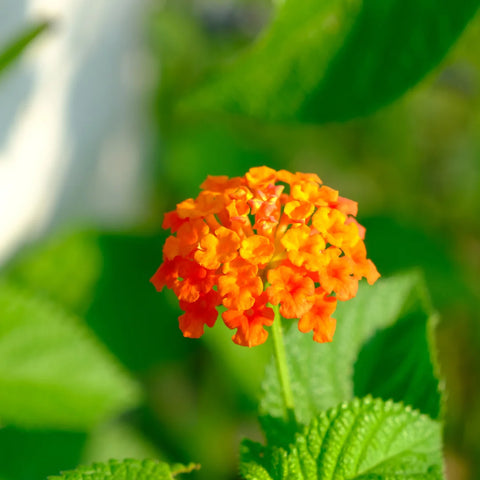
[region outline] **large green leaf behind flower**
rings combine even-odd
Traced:
[[[409,273],[385,279],[381,279],[373,286],[362,284],[355,298],[346,302],[340,302],[334,315],[337,320],[337,329],[333,342],[326,344],[314,343],[310,334],[299,333],[295,322],[286,335],[287,360],[294,398],[296,419],[305,424],[321,411],[357,396],[371,395],[403,402],[435,418],[439,417],[441,406],[440,388],[436,373],[433,344],[431,340],[435,317],[432,313],[421,276],[416,273]],[[286,411],[274,362],[272,361],[267,367],[264,383],[264,393],[260,407],[261,413],[267,417],[266,422],[287,417]]]
[[[368,113],[398,97],[415,84],[440,61],[478,8],[478,0],[466,0],[459,2],[450,0],[286,0],[281,6],[276,17],[267,31],[253,46],[213,76],[186,100],[187,108],[212,112],[225,112],[276,121],[295,121],[319,122],[345,120]]]

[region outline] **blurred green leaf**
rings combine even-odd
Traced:
[[[83,453],[81,463],[88,464],[95,462],[106,462],[112,458],[135,458],[141,460],[151,458],[159,458],[159,450],[133,426],[122,419],[112,422],[102,424],[90,433]]]
[[[94,295],[94,288],[101,274],[103,265],[102,254],[98,242],[98,234],[86,231],[77,231],[56,235],[22,252],[6,267],[4,274],[10,281],[36,291],[65,307],[70,311],[80,314],[84,313]]]
[[[69,472],[65,472],[60,476],[49,477],[49,480],[117,480],[141,480],[147,478],[150,480],[171,480],[181,473],[188,473],[200,467],[195,464],[190,464],[185,466],[180,464],[170,466],[165,463],[161,463],[154,460],[147,460],[141,461],[129,459],[123,461],[111,460],[106,463],[95,463],[90,466],[81,466],[74,470]]]
[[[49,27],[49,22],[42,22],[27,29],[16,38],[9,44],[1,49],[0,54],[0,76],[6,68],[19,56],[30,43]]]
[[[134,371],[145,371],[159,363],[184,359],[188,352],[198,347],[198,343],[186,341],[178,327],[178,318],[180,312],[176,298],[170,303],[167,295],[159,294],[149,280],[162,261],[162,247],[165,236],[145,236],[116,233],[101,233],[97,239],[103,262],[102,274],[96,286],[94,298],[85,315],[86,321],[99,337],[120,360],[125,366]]]
[[[241,455],[241,473],[248,480],[283,480],[381,479],[439,480],[444,478],[442,461],[441,424],[403,405],[367,397],[361,400],[357,399],[325,412],[314,418],[302,434],[297,435],[294,443],[287,449],[262,445],[248,441],[244,442]]]
[[[180,332],[177,319],[179,315],[178,300],[171,303],[165,295],[159,295],[149,280],[161,262],[161,254],[164,236],[144,236],[121,233],[100,232],[79,230],[57,234],[22,252],[5,268],[5,275],[10,282],[37,292],[61,305],[67,310],[83,318],[106,346],[125,365],[134,371],[145,370],[164,360],[180,359],[195,346],[195,342],[186,342]]]
[[[355,365],[354,376],[354,395],[359,396],[370,394],[376,397],[401,401],[418,409],[434,418],[438,418],[440,414],[441,404],[438,379],[436,378],[430,357],[430,345],[434,316],[430,326],[428,315],[419,308],[402,318],[394,325],[378,331],[363,347],[360,351]]]
[[[239,127],[212,121],[206,121],[199,125],[186,124],[177,126],[176,130],[164,141],[166,154],[169,159],[162,167],[163,181],[168,178],[167,188],[174,186],[176,190],[174,196],[178,202],[197,193],[199,186],[208,175],[218,175],[241,176],[253,166],[268,165],[273,168],[281,166],[272,154],[262,145],[250,138]],[[180,170],[177,165],[183,165]],[[226,161],[219,162],[219,158]],[[169,205],[169,209],[175,205]]]
[[[437,231],[428,228],[419,216],[415,216],[410,221],[400,220],[392,216],[382,216],[366,218],[362,223],[367,229],[368,234],[367,245],[369,253],[375,260],[376,267],[385,275],[390,275],[396,272],[411,268],[421,268],[425,276],[434,305],[438,308],[450,307],[456,302],[461,301],[466,304],[470,303],[475,306],[475,301],[472,297],[472,291],[475,286],[466,282],[464,274],[455,258],[455,249],[452,249],[452,242],[449,236],[443,236]],[[454,295],[445,295],[452,290],[456,291]]]
[[[106,418],[111,417],[136,404],[139,396],[137,387],[96,339],[77,319],[63,312],[61,308],[40,297],[5,283],[0,283],[0,418],[3,424],[25,427],[69,429],[82,431],[90,428]]]
[[[399,96],[416,83],[441,60],[478,8],[478,0],[466,0],[460,3],[450,0],[324,0],[288,0],[279,7],[278,14],[268,31],[249,49],[221,70],[184,101],[182,108],[210,112],[225,112],[274,121],[292,121],[321,122],[345,120],[368,113]]]
[[[433,362],[433,347],[430,343],[433,325],[430,316],[430,310],[422,282],[419,275],[412,273],[380,280],[373,286],[361,285],[356,298],[339,304],[335,313],[337,328],[333,342],[328,344],[316,344],[310,336],[299,332],[295,323],[287,333],[285,340],[297,420],[305,424],[320,411],[351,399],[355,394],[364,395],[369,393],[387,399],[405,402],[436,418],[440,411],[440,399],[439,386]],[[262,414],[276,418],[287,418],[274,362],[269,362],[264,381],[264,392],[260,408]]]

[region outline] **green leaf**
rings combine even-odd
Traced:
[[[478,8],[478,0],[466,0],[460,3],[453,0],[286,0],[268,30],[251,48],[214,75],[185,101],[183,108],[245,115],[273,121],[295,121],[320,122],[344,120],[366,114],[395,99],[416,83],[441,60]]]
[[[420,311],[416,311],[409,314],[391,327],[377,331],[376,335],[366,343],[360,352],[355,365],[354,378],[354,396],[364,396],[370,393],[374,396],[403,402],[418,409],[434,418],[438,418],[441,406],[438,381],[435,375],[430,358],[428,323],[428,316]]]
[[[105,419],[113,416],[136,404],[139,396],[138,388],[85,326],[50,302],[6,283],[0,283],[0,421],[5,424],[26,427],[86,430]]]
[[[373,286],[362,284],[355,298],[346,302],[339,302],[335,316],[337,320],[337,329],[332,344],[316,344],[309,335],[299,333],[295,322],[285,336],[289,371],[295,403],[295,413],[298,421],[306,424],[314,416],[321,411],[351,399],[355,395],[373,395],[404,402],[435,418],[439,415],[441,402],[431,339],[434,317],[431,312],[421,277],[416,272],[380,280]],[[268,365],[263,386],[264,392],[260,407],[261,414],[267,416],[266,422],[270,425],[277,419],[287,418],[275,365],[272,360]]]
[[[439,480],[444,478],[442,461],[441,424],[400,404],[368,397],[361,400],[357,399],[325,412],[314,418],[302,434],[298,434],[293,444],[287,449],[268,446],[264,447],[254,442],[247,441],[242,445],[241,462],[241,473],[248,480],[341,480],[345,479],[380,480]]]
[[[60,476],[49,477],[49,480],[142,480],[146,479],[151,480],[171,480],[178,475],[184,473],[188,473],[200,467],[195,464],[190,464],[186,466],[178,464],[171,466],[167,464],[153,460],[137,460],[127,459],[122,461],[112,460],[106,463],[95,463],[90,466],[81,466],[75,470],[64,473]]]
[[[95,462],[105,462],[112,458],[133,458],[141,460],[151,458],[160,458],[161,454],[154,444],[138,429],[127,421],[129,419],[121,418],[114,422],[103,423],[93,431],[89,432],[89,436],[84,449],[81,463],[88,464]]]
[[[0,76],[6,68],[19,56],[30,43],[49,27],[49,22],[42,22],[27,29],[13,40],[6,46],[1,49],[0,54]]]
[[[161,362],[184,359],[187,352],[196,346],[199,342],[186,342],[180,332],[177,319],[180,314],[176,297],[170,303],[164,295],[159,295],[149,281],[161,261],[161,250],[166,237],[155,235],[137,235],[124,233],[86,230],[77,230],[56,234],[19,253],[5,269],[5,276],[9,282],[39,293],[83,319],[102,342],[129,370],[142,372]]]
[[[102,252],[100,248],[97,233],[85,231],[75,231],[54,236],[20,253],[6,268],[4,274],[10,281],[36,291],[62,305],[70,311],[83,314],[93,297],[93,289],[100,277],[103,265]]]

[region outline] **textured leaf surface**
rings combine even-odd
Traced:
[[[276,447],[264,447],[256,443],[247,441],[242,445],[241,466],[242,475],[248,480],[352,480],[356,479],[369,480],[439,480],[444,478],[442,462],[441,429],[440,423],[403,405],[367,397],[362,400],[355,399],[351,402],[325,412],[314,418],[302,434],[296,436],[294,443],[287,449]]]
[[[195,469],[199,468],[198,465],[192,464],[185,466],[180,464],[171,466],[165,463],[158,462],[153,460],[145,460],[141,461],[128,459],[121,461],[111,460],[106,463],[95,463],[90,466],[82,466],[73,471],[65,472],[60,476],[49,477],[49,480],[151,480],[171,480],[181,473],[188,473]]]
[[[478,7],[478,0],[465,0],[459,3],[453,0],[286,0],[279,9],[277,16],[264,36],[250,49],[216,75],[187,101],[190,107],[211,111],[223,111],[271,120],[300,120],[312,122],[338,121],[365,114],[394,99],[416,83],[439,62],[459,35]]]
[[[54,304],[5,283],[0,283],[0,419],[1,423],[26,427],[35,427],[84,430],[113,415],[117,414],[136,403],[139,393],[135,384],[121,369],[114,359],[85,327]]]
[[[310,335],[299,333],[295,322],[286,334],[285,339],[297,420],[305,424],[319,412],[351,399],[355,394],[363,396],[368,394],[405,402],[434,417],[438,416],[440,409],[439,385],[432,360],[433,348],[429,343],[433,324],[422,281],[418,274],[412,273],[380,280],[373,286],[361,285],[355,298],[346,302],[340,302],[336,311],[337,327],[333,342],[328,344],[314,343]],[[260,409],[262,414],[274,418],[287,418],[274,362],[268,364],[263,386],[264,392]],[[272,428],[272,418],[265,418],[266,428]]]

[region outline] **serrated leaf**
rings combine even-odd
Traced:
[[[195,464],[183,465],[179,464],[171,466],[165,463],[152,460],[145,460],[141,461],[131,459],[127,459],[122,461],[111,460],[105,463],[95,463],[90,466],[81,466],[75,470],[62,473],[62,475],[49,477],[49,480],[142,480],[146,479],[151,480],[171,480],[178,475],[184,473],[188,473],[200,467]]]
[[[399,96],[416,83],[440,61],[478,8],[478,0],[466,0],[460,3],[450,0],[435,1],[431,0],[286,0],[265,35],[246,52],[214,76],[185,102],[184,108],[240,114],[273,121],[298,120],[312,122],[320,122],[344,120],[368,113]]]
[[[357,399],[321,414],[314,418],[288,449],[272,446],[265,447],[253,442],[244,442],[241,455],[241,473],[248,480],[356,480],[440,480],[444,478],[442,461],[441,424],[401,404],[368,398],[361,400]]]
[[[5,424],[23,427],[34,427],[79,430],[86,430],[105,419],[135,405],[139,396],[138,388],[120,367],[114,359],[83,324],[56,305],[40,297],[2,282],[0,286],[0,421]]]
[[[363,395],[371,394],[398,401],[403,401],[434,417],[439,415],[441,399],[433,359],[433,348],[430,342],[433,328],[431,311],[427,302],[421,277],[416,272],[380,280],[373,286],[361,285],[356,298],[339,304],[335,313],[337,320],[337,330],[332,343],[320,344],[313,342],[311,336],[300,333],[294,323],[285,336],[288,366],[293,393],[297,420],[306,424],[314,416],[321,411],[353,398],[354,394]],[[261,414],[267,416],[267,422],[272,423],[268,417],[287,418],[275,365],[271,360],[266,371],[260,408]],[[356,358],[360,359],[355,368]],[[288,439],[288,431],[284,434]]]

